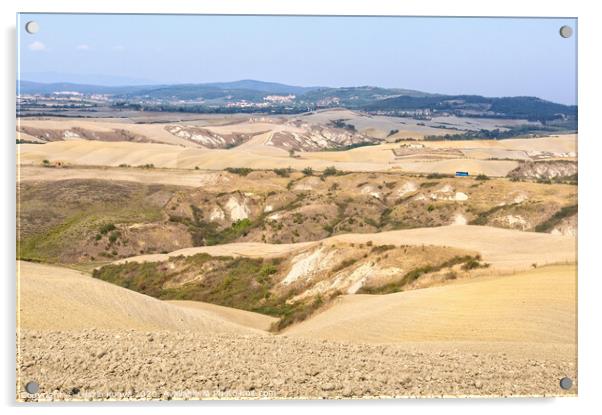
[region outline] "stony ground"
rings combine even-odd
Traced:
[[[567,392],[559,388],[559,380],[566,375],[576,380],[576,366],[569,355],[566,361],[537,360],[513,357],[504,353],[477,353],[460,350],[444,351],[418,351],[396,346],[349,344],[274,336],[225,334],[219,335],[94,329],[79,331],[46,331],[24,330],[20,331],[17,367],[18,399],[24,400],[161,399],[244,398],[339,398],[470,395],[501,396],[549,395],[576,395],[576,384]],[[28,395],[23,386],[32,379],[40,384],[39,395]]]

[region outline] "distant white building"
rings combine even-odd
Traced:
[[[53,95],[60,96],[73,96],[80,97],[84,95],[84,94],[79,92],[73,91],[57,91],[53,92]]]
[[[263,98],[266,101],[272,103],[288,103],[293,101],[296,97],[295,95],[290,94],[285,96],[281,95],[270,95]]]

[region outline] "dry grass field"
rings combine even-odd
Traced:
[[[277,321],[277,318],[257,313],[250,312],[230,307],[226,307],[213,304],[196,301],[177,300],[167,301],[167,303],[185,309],[200,310],[206,313],[213,314],[219,318],[238,325],[268,332],[272,324]]]
[[[315,156],[311,152],[292,159],[285,151],[265,146],[246,146],[238,150],[214,150],[190,149],[160,144],[144,144],[121,142],[95,142],[79,140],[48,143],[43,145],[27,144],[19,144],[19,162],[26,165],[41,165],[44,159],[54,163],[59,162],[69,165],[97,166],[101,165],[112,166],[126,165],[137,166],[151,164],[159,168],[174,168],[220,170],[229,167],[247,167],[256,169],[291,168],[299,170],[309,167],[319,171],[331,166],[347,171],[386,171],[396,169],[400,171],[453,173],[458,170],[465,169],[476,174],[486,174],[490,176],[504,176],[511,170],[518,166],[518,162],[501,160],[473,160],[447,161],[424,162],[410,161],[396,161],[389,145],[382,145],[386,148],[358,149],[350,150],[344,154],[321,155]]]
[[[292,336],[353,342],[384,343],[440,342],[460,345],[465,342],[475,345],[482,343],[490,347],[496,345],[502,350],[512,350],[516,353],[537,353],[540,344],[544,353],[549,351],[546,346],[557,345],[571,351],[570,355],[575,356],[576,322],[576,266],[572,264],[549,266],[507,275],[454,282],[441,286],[379,296],[367,295],[352,295],[340,297],[329,309],[285,331],[287,335]],[[552,357],[559,349],[552,349]]]
[[[288,150],[299,145],[308,149],[330,149],[324,140],[340,140],[347,144],[361,141],[364,133],[355,133],[359,138],[343,137],[341,131],[333,130],[323,134],[323,125],[318,123],[333,119],[330,115],[319,114],[300,118],[296,121],[279,117],[251,118],[233,121],[226,117],[222,121],[200,122],[138,124],[121,120],[41,119],[20,119],[17,138],[26,142],[18,147],[19,164],[40,165],[45,160],[73,165],[96,166],[141,165],[152,164],[156,167],[167,168],[220,170],[229,167],[248,167],[258,169],[284,168],[289,167],[300,170],[306,167],[322,170],[332,165],[342,170],[353,171],[395,171],[426,173],[453,173],[461,171],[492,176],[504,176],[518,165],[518,161],[545,158],[560,158],[574,160],[576,156],[576,135],[570,135],[530,139],[449,141],[423,141],[424,150],[417,150],[412,158],[397,158],[393,151],[404,144],[385,143],[341,151],[303,151],[290,158]],[[429,149],[460,150],[464,156],[442,160],[434,160],[428,155]],[[233,141],[239,144],[231,148],[206,148],[204,143],[230,145]],[[275,145],[276,137],[284,135],[289,138]],[[451,131],[434,129],[438,135]],[[44,145],[27,143],[49,141]],[[406,133],[401,131],[395,134],[401,137]],[[93,138],[81,140],[84,135]],[[179,133],[170,132],[175,127]]]
[[[260,333],[255,329],[234,323],[232,318],[226,319],[220,317],[218,312],[205,310],[201,307],[180,307],[92,278],[86,274],[65,268],[20,261],[17,263],[18,275],[19,299],[17,316],[19,329],[52,330],[69,330],[108,329],[152,331],[170,330],[175,331],[195,330],[200,332],[221,333]]]

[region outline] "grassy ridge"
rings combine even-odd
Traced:
[[[404,274],[402,278],[393,282],[379,286],[364,286],[358,290],[358,293],[374,294],[388,294],[398,292],[403,290],[403,287],[413,282],[422,276],[431,273],[440,271],[446,268],[450,268],[456,265],[462,264],[462,270],[469,270],[477,268],[488,267],[489,265],[480,262],[481,258],[480,255],[473,256],[469,255],[465,255],[463,256],[456,256],[450,259],[437,264],[431,264],[416,268]]]
[[[167,263],[146,262],[142,263],[130,262],[117,265],[107,265],[93,271],[93,277],[163,300],[182,300],[201,301],[261,313],[281,318],[273,328],[279,330],[297,321],[303,320],[323,304],[323,299],[319,296],[304,302],[288,303],[290,298],[299,293],[294,288],[280,295],[272,294],[271,289],[276,283],[273,276],[282,270],[280,259],[256,259],[240,257],[213,257],[204,253],[191,256],[172,257]],[[192,276],[193,280],[183,284],[170,286],[168,282]],[[194,278],[201,273],[203,278]]]
[[[163,300],[184,300],[199,301],[261,313],[280,318],[273,328],[280,330],[296,322],[304,320],[322,306],[341,294],[338,290],[311,296],[301,300],[292,300],[308,288],[303,286],[283,286],[280,282],[282,275],[286,274],[288,267],[283,258],[266,259],[222,256],[214,257],[204,253],[191,256],[170,257],[166,262],[157,262],[110,264],[94,270],[93,277]],[[400,291],[407,285],[424,275],[457,265],[462,265],[462,269],[467,270],[485,266],[478,255],[457,255],[437,264],[416,266],[399,280],[385,285],[365,288],[359,292],[378,294],[385,294]],[[334,274],[357,263],[358,259],[350,258],[340,263],[327,272]],[[390,245],[372,247],[370,253],[377,255],[385,255],[395,247]]]
[[[102,226],[108,223],[158,222],[162,218],[161,205],[148,200],[154,193],[164,190],[161,186],[148,186],[132,183],[120,183],[97,180],[67,180],[61,182],[47,183],[21,184],[18,189],[19,215],[20,228],[17,237],[17,258],[20,259],[55,263],[60,262],[65,252],[76,251],[83,241],[94,236]]]

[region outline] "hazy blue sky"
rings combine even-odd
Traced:
[[[91,81],[107,84],[142,83],[197,83],[253,79],[307,86],[348,86],[369,85],[415,89],[429,92],[479,94],[489,96],[532,95],[558,102],[576,103],[576,35],[568,39],[558,36],[559,27],[567,23],[576,30],[576,20],[568,19],[327,17],[101,15],[21,15],[18,26],[21,73],[42,79],[82,82]],[[25,33],[24,23],[35,19],[41,27],[36,35]]]

